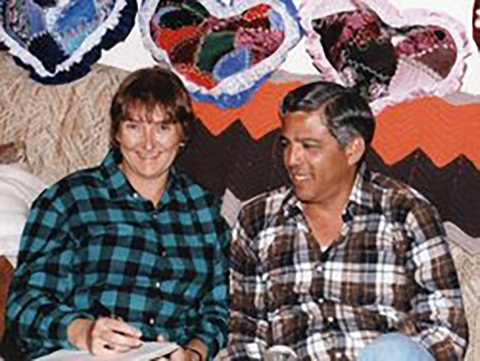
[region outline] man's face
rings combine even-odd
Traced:
[[[181,125],[177,123],[166,121],[164,113],[161,109],[157,108],[150,114],[143,114],[146,112],[132,112],[129,117],[121,122],[119,128],[116,138],[123,157],[121,167],[128,179],[132,182],[138,181],[165,180],[172,164],[179,150],[180,144],[184,137]]]
[[[330,133],[324,123],[322,116],[319,112],[308,113],[304,112],[294,112],[287,115],[282,122],[282,142],[284,162],[297,196],[305,204],[325,203],[333,200],[340,195],[349,195],[353,185],[356,169],[354,162],[345,150],[341,149],[336,140]]]

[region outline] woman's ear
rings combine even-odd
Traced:
[[[347,157],[349,165],[354,165],[358,163],[362,158],[366,150],[365,142],[363,138],[361,137],[355,137],[347,146],[345,150]]]

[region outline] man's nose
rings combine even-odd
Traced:
[[[293,144],[291,144],[285,151],[285,164],[287,167],[291,167],[299,165],[301,162],[303,157],[303,153],[301,147],[297,145]]]

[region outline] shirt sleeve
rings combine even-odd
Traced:
[[[218,360],[261,360],[263,354],[268,347],[270,327],[267,320],[266,297],[266,286],[261,274],[259,258],[249,244],[245,233],[239,221],[232,233],[232,241],[230,249],[230,278],[231,316],[227,346],[219,354]]]
[[[196,336],[201,339],[208,348],[209,359],[216,355],[219,349],[225,344],[229,317],[228,312],[228,249],[231,236],[230,229],[219,214],[216,223],[217,240],[213,257],[213,277],[209,291],[203,300],[200,312],[202,318]]]
[[[412,322],[407,322],[399,329],[404,332],[412,334],[414,339],[427,348],[437,361],[444,361],[462,360],[467,345],[468,329],[463,307],[459,282],[453,260],[446,240],[445,231],[435,208],[428,204],[422,204],[411,211],[407,217],[407,232],[413,241],[409,261],[412,266],[414,278],[419,287],[412,301]]]
[[[66,348],[74,347],[67,340],[67,327],[75,319],[81,317],[90,317],[72,309],[62,302],[71,288],[72,282],[72,273],[73,247],[69,247],[66,218],[65,214],[54,208],[52,199],[43,193],[34,203],[22,236],[19,257],[19,265],[16,270],[10,287],[6,319],[10,337],[17,341],[21,339],[20,347],[29,353],[38,353],[43,349]]]

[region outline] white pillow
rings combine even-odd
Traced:
[[[28,216],[31,204],[46,187],[45,183],[35,176],[17,165],[0,165],[0,255],[4,254],[8,256],[16,256],[19,248],[20,238]]]
[[[11,164],[7,165],[0,165],[0,195],[5,195],[17,197],[19,201],[27,202],[29,208],[30,205],[46,187],[46,185],[41,179],[27,171],[27,170],[20,165]],[[0,205],[1,209],[5,209],[5,205]]]
[[[10,213],[28,214],[30,206],[28,201],[20,197],[16,194],[12,193],[8,193],[9,190],[3,190],[2,187],[3,185],[0,180],[0,213]]]
[[[3,255],[8,256],[6,257],[13,256],[17,257],[19,250],[20,240],[20,236],[17,234],[18,235],[1,236],[0,239],[0,243],[2,250]]]

